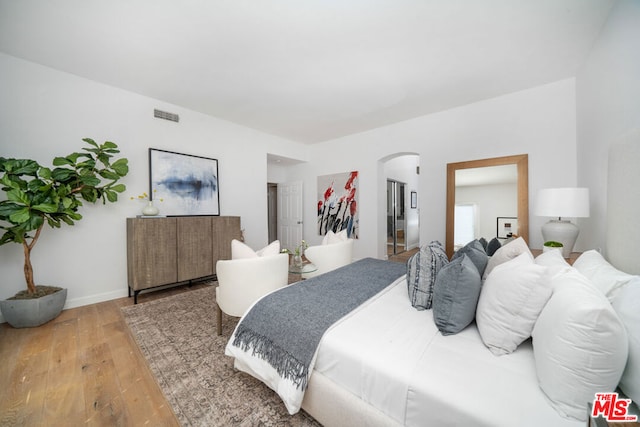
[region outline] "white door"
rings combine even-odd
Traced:
[[[288,183],[279,183],[277,187],[278,211],[278,238],[282,248],[286,248],[293,251],[300,243],[303,238],[303,222],[302,197],[303,185],[302,181]]]

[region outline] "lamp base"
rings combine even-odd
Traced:
[[[562,253],[564,258],[569,258],[570,254],[573,250],[574,245],[579,233],[579,228],[574,224],[567,220],[551,220],[542,226],[542,233],[544,241],[556,241],[563,244]]]

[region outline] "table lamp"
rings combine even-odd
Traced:
[[[548,189],[543,189],[538,191],[535,214],[538,216],[557,217],[558,219],[551,220],[542,226],[542,233],[544,241],[556,241],[563,244],[562,254],[564,258],[568,258],[573,249],[574,245],[579,233],[578,226],[563,218],[589,217],[589,192],[588,188],[552,188]]]

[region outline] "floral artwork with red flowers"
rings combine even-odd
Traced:
[[[358,173],[356,170],[351,172],[320,176],[318,178],[318,202],[317,206],[318,214],[318,230],[320,235],[325,235],[330,230],[336,233],[346,229],[347,233],[350,238],[358,238],[359,226],[358,221],[357,201]]]

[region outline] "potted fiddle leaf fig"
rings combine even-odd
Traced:
[[[15,243],[22,245],[24,256],[24,269],[26,288],[11,298],[0,301],[0,309],[6,321],[14,327],[29,327],[38,326],[56,317],[61,312],[66,300],[66,288],[35,285],[31,253],[46,223],[53,228],[60,228],[63,223],[71,226],[82,218],[79,209],[85,201],[93,203],[101,199],[104,204],[117,201],[118,194],[126,190],[125,185],[117,182],[129,172],[127,158],[113,159],[114,155],[119,153],[118,146],[112,142],[97,143],[92,139],[84,138],[86,145],[81,151],[53,159],[53,168],[44,167],[34,160],[0,157],[0,187],[3,193],[0,197],[0,219],[0,245]]]
[[[546,252],[555,249],[563,250],[563,244],[559,242],[555,241],[545,241],[543,245],[543,252]]]

